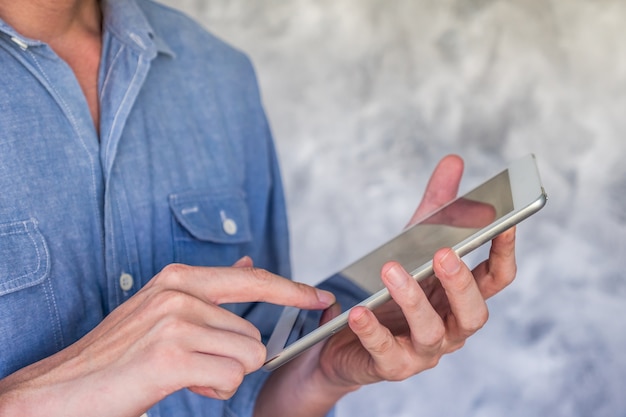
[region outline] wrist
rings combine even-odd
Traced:
[[[2,381],[0,381],[0,416],[21,415],[28,415],[26,410],[19,406],[24,403],[19,400],[13,391],[9,391],[4,389],[2,385]]]
[[[27,383],[21,382],[14,374],[0,381],[0,416],[31,416],[35,417],[45,411],[46,415],[54,415],[55,409],[37,389],[30,388]]]
[[[321,363],[312,368],[308,378],[308,384],[313,392],[318,392],[323,396],[337,396],[338,399],[346,395],[359,389],[362,385],[355,384],[342,378],[337,374],[336,369],[329,366],[325,366]]]
[[[259,395],[255,409],[255,417],[275,416],[306,417],[325,416],[342,397],[358,389],[360,385],[344,383],[338,378],[332,377],[333,373],[326,372],[320,365],[318,355],[310,351],[286,364],[272,373],[266,382]]]

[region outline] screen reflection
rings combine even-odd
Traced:
[[[389,261],[398,261],[410,274],[429,263],[437,250],[444,247],[453,247],[489,224],[512,211],[514,207],[509,182],[508,171],[504,171],[475,189],[438,210],[407,229],[397,237],[317,285],[319,287],[333,292],[344,311],[350,308],[384,288],[380,276],[382,266]],[[298,316],[285,346],[318,327],[322,312],[302,310]]]

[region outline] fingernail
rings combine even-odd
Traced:
[[[452,250],[449,250],[440,261],[440,265],[447,274],[454,274],[459,271],[460,267],[460,259],[456,253]]]
[[[388,280],[393,286],[398,287],[402,286],[406,280],[405,272],[399,265],[395,265],[387,270],[386,275]]]
[[[329,292],[330,291],[320,290],[318,288],[317,292],[317,296],[319,301],[321,302],[326,306],[330,306],[335,303],[336,299],[333,293]]]

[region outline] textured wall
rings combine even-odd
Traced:
[[[626,416],[626,277],[624,273],[626,244],[626,43],[623,31],[626,21],[625,0],[435,0],[340,0],[306,1],[168,0],[169,4],[187,11],[215,33],[248,53],[256,64],[266,106],[281,156],[290,210],[296,279],[313,280],[332,272],[401,229],[418,201],[429,174],[439,156],[457,152],[467,160],[466,188],[504,167],[507,161],[531,151],[537,155],[550,200],[546,209],[519,228],[519,277],[511,287],[490,302],[491,322],[459,352],[445,358],[439,367],[405,382],[367,387],[341,401],[340,416]]]

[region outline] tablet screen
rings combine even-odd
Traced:
[[[513,211],[514,206],[508,172],[505,170],[473,190],[438,210],[407,229],[398,236],[316,286],[334,292],[344,312],[384,288],[380,275],[381,268],[388,261],[397,261],[409,272],[414,275],[423,266],[430,263],[435,252],[442,247],[453,247],[486,226]],[[320,311],[295,310],[290,332],[283,331],[283,335],[273,339],[268,347],[268,354],[273,350],[280,350],[318,327],[321,315]]]

